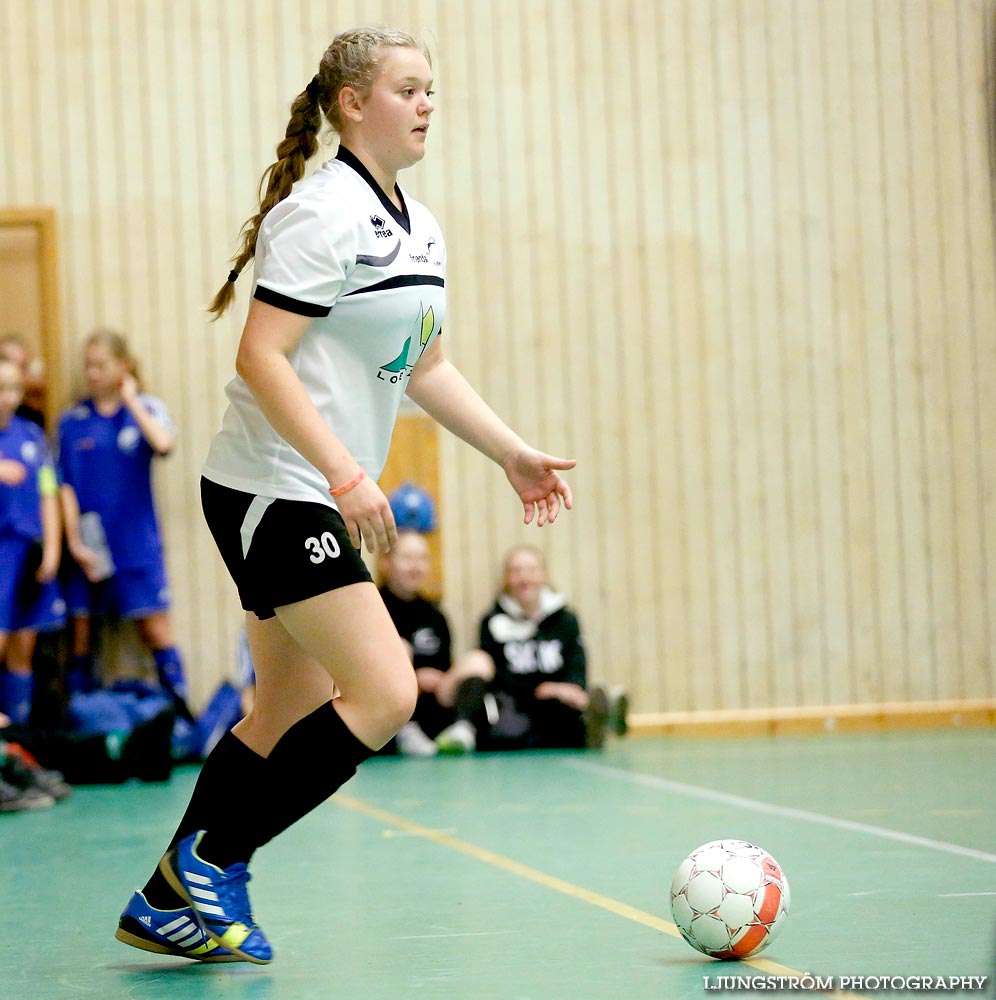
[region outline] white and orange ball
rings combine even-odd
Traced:
[[[720,959],[743,959],[760,954],[781,929],[790,901],[789,884],[779,864],[762,848],[741,840],[717,840],[697,848],[680,864],[671,886],[670,895],[672,917],[683,937],[692,947],[705,954]]]

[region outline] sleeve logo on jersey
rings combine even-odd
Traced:
[[[378,379],[385,380],[394,384],[409,376],[415,364],[424,350],[433,331],[435,323],[434,313],[431,306],[426,310],[420,303],[419,316],[415,323],[412,331],[397,357],[392,361],[380,367],[377,374]],[[418,354],[412,362],[408,360],[413,339],[417,339],[419,346]]]
[[[378,238],[387,238],[393,236],[393,230],[388,227],[386,221],[379,215],[370,215],[370,221],[374,228],[374,235]]]
[[[33,466],[36,462],[39,455],[39,450],[37,444],[32,441],[25,441],[22,445],[20,451],[21,458],[26,465]]]
[[[127,453],[135,450],[139,442],[140,434],[138,427],[131,425],[122,428],[117,437],[117,442],[119,450]]]

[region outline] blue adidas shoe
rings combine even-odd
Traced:
[[[200,858],[196,850],[205,831],[199,831],[181,840],[160,862],[160,870],[172,888],[191,904],[198,922],[211,939],[232,953],[249,962],[267,965],[273,958],[272,947],[255,921],[251,911],[247,888],[250,877],[246,864],[239,862],[222,869]]]
[[[243,960],[211,939],[197,923],[194,912],[188,907],[170,910],[159,910],[149,905],[142,891],[136,891],[121,915],[115,937],[128,945],[149,952],[187,958],[203,962],[237,962]]]

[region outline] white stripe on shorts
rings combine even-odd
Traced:
[[[261,520],[269,506],[273,503],[275,499],[260,496],[256,496],[249,506],[240,530],[243,559],[246,558],[253,539],[254,533]]]

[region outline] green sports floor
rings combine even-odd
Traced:
[[[181,768],[168,784],[81,788],[52,810],[0,817],[0,1000],[213,1000],[580,1000],[708,997],[719,975],[916,976],[989,976],[983,996],[992,996],[996,946],[996,732],[972,730],[716,741],[631,738],[611,743],[604,752],[528,754],[428,760],[381,758],[367,763],[340,794],[259,853],[254,863],[253,906],[277,952],[272,966],[204,965],[137,952],[112,937],[120,908],[145,877],[187,800],[197,770]],[[782,933],[752,964],[714,962],[688,948],[671,925],[667,892],[674,871],[689,850],[718,837],[758,842],[779,860],[791,883],[792,905]],[[736,996],[772,995],[747,988]],[[860,989],[840,996],[873,996]]]

